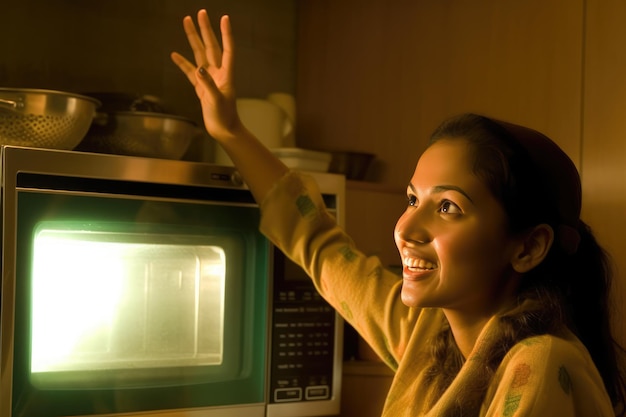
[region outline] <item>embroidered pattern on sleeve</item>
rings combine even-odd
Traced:
[[[376,279],[380,279],[381,278],[383,273],[383,269],[382,266],[379,265],[373,270],[372,271],[368,276],[372,276],[376,278]]]
[[[513,380],[511,384],[510,389],[506,396],[505,401],[503,415],[505,417],[509,417],[513,416],[519,407],[521,401],[522,395],[521,389],[528,383],[531,373],[531,367],[526,363],[520,363],[515,367]]]
[[[339,251],[341,254],[346,260],[350,262],[354,261],[357,257],[357,255],[352,249],[350,246],[344,246],[339,249]]]
[[[347,302],[345,301],[343,301],[340,303],[342,311],[342,315],[348,320],[352,320],[354,318],[353,315],[353,314]]]
[[[300,195],[296,200],[296,205],[302,217],[305,217],[316,210],[315,205],[311,198],[307,195]]]
[[[558,377],[559,383],[566,395],[570,395],[570,394],[572,390],[572,381],[570,375],[565,366],[561,365],[558,372]]]

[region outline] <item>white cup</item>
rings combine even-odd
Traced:
[[[296,104],[295,97],[291,94],[279,92],[269,93],[267,97],[268,100],[283,109],[291,122],[292,126],[291,130],[283,139],[283,147],[296,147],[295,138],[296,114]]]
[[[244,126],[254,134],[264,145],[270,149],[285,147],[285,139],[292,135],[293,129],[293,122],[284,110],[279,106],[268,100],[253,98],[239,98],[236,103],[239,116]],[[232,161],[219,145],[217,145],[215,156],[215,163],[222,165],[233,165]]]

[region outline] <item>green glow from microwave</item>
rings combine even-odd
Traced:
[[[224,329],[224,295],[226,271],[226,253],[220,246],[186,242],[186,236],[153,236],[136,233],[44,229],[37,232],[34,241],[33,274],[32,278],[31,373],[194,366],[220,365],[223,359]]]

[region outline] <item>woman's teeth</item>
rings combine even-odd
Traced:
[[[405,258],[404,263],[407,268],[411,270],[429,270],[437,268],[434,263],[427,261],[423,259],[413,258]]]

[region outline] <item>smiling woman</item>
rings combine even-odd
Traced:
[[[509,268],[510,259],[520,242],[518,238],[508,235],[506,213],[487,187],[472,171],[472,165],[467,157],[468,145],[466,141],[441,140],[429,147],[421,157],[409,186],[409,206],[397,223],[395,236],[397,245],[405,266],[403,276],[402,299],[405,304],[412,307],[439,307],[449,309],[447,316],[450,321],[454,311],[460,311],[466,322],[471,313],[479,325],[474,326],[478,331],[495,312],[510,302],[515,292],[515,276]],[[477,334],[470,340],[463,342],[457,338],[457,343],[467,346],[466,357],[473,345]]]
[[[451,222],[447,213],[440,229],[434,229],[438,224],[411,219],[411,208],[399,220],[396,231],[397,243],[401,253],[409,253],[414,245],[407,227],[418,224],[433,231],[431,243],[442,270],[436,277],[436,290],[444,294],[447,288],[466,307],[474,294],[478,296],[474,311],[460,306],[451,298],[429,305],[418,299],[415,306],[442,307],[448,322],[439,334],[430,371],[430,382],[434,388],[433,403],[444,393],[466,358],[470,357],[492,317],[498,317],[504,335],[487,352],[487,369],[493,368],[474,383],[487,386],[498,366],[502,369],[504,355],[515,350],[516,343],[533,335],[560,335],[567,327],[583,341],[613,398],[621,398],[622,379],[616,367],[615,344],[606,331],[609,324],[606,258],[580,218],[580,181],[574,165],[553,142],[532,130],[474,115],[464,115],[445,122],[432,136],[431,145],[421,157],[409,188],[414,193],[414,183],[429,184],[450,181],[466,191],[455,190],[449,198],[458,202]],[[480,228],[470,232],[464,242],[461,231],[468,230],[468,219],[475,219]],[[412,276],[405,272],[403,290],[412,294],[407,282]],[[463,248],[456,254],[450,255],[452,244]],[[567,369],[561,367],[559,373],[561,384]],[[448,241],[446,231],[458,234]],[[423,298],[427,292],[417,289],[416,293]],[[451,187],[432,186],[431,191]],[[480,241],[487,235],[495,240]],[[463,204],[463,198],[471,200],[471,204]],[[450,361],[450,355],[457,356],[457,361]],[[432,192],[438,199],[446,196]],[[446,264],[453,270],[445,270]],[[473,402],[480,403],[477,396]]]
[[[608,298],[611,281],[606,255],[581,217],[581,180],[573,163],[553,141],[534,130],[470,113],[446,121],[433,133],[431,143],[420,159],[408,187],[408,206],[395,228],[395,240],[404,263],[402,280],[384,268],[378,258],[365,256],[328,213],[314,179],[286,168],[242,125],[236,110],[232,71],[234,47],[229,18],[222,18],[223,55],[215,37],[205,10],[198,13],[199,33],[190,17],[183,24],[194,53],[195,65],[177,53],[171,56],[195,88],[202,107],[207,131],[220,143],[236,165],[262,208],[261,231],[309,274],[319,291],[362,335],[395,373],[383,412],[383,416],[606,416],[623,415],[624,386],[618,354],[622,350],[611,337]]]
[[[614,406],[621,412],[623,389],[618,346],[609,332],[608,292],[611,278],[605,254],[580,218],[580,181],[574,165],[554,143],[538,132],[470,113],[446,121],[434,134],[429,148],[422,154],[408,187],[408,206],[395,227],[396,242],[403,261],[402,281],[383,268],[378,258],[364,256],[327,215],[312,180],[294,172],[283,175],[263,200],[262,231],[307,270],[320,291],[366,339],[382,359],[396,372],[382,415],[386,416],[527,415],[590,415],[615,416]],[[316,208],[300,214],[294,201],[305,198]]]

